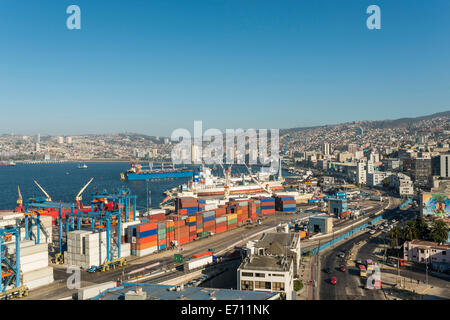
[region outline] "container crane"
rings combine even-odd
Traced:
[[[286,141],[284,149],[282,156],[280,160],[280,165],[279,169],[278,180],[282,180],[283,179],[282,174],[282,169],[284,157],[287,151],[287,148],[290,137],[290,134],[287,134]]]
[[[95,178],[91,178],[84,186],[79,192],[76,196],[75,198],[77,206],[78,210],[79,209],[83,208],[82,199],[82,194],[89,185],[94,179]]]
[[[23,197],[22,197],[19,185],[17,187],[18,191],[18,195],[17,204],[18,205],[16,209],[17,212],[23,212]]]
[[[48,194],[39,184],[35,179],[34,182],[45,195],[47,198],[46,197],[45,201],[50,202],[52,202],[52,200],[50,196]]]
[[[264,190],[268,193],[270,194],[272,193],[269,185],[267,183],[266,186],[255,178],[252,173],[250,168],[247,166],[245,162],[244,163],[244,164],[248,171],[251,179],[256,183]]]

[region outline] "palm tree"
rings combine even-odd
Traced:
[[[414,225],[418,235],[419,239],[424,240],[428,240],[429,238],[430,231],[425,219],[421,216],[414,221]]]
[[[391,240],[391,246],[393,247],[397,247],[399,244],[399,237],[401,236],[402,232],[402,230],[397,226],[396,226],[390,231],[389,236]]]
[[[417,234],[418,234],[414,221],[408,221],[404,228],[402,230],[402,236],[405,240],[410,241],[417,238]]]
[[[445,242],[448,238],[449,229],[445,223],[441,220],[436,220],[435,222],[434,220],[430,233],[430,238],[434,241],[440,243],[441,243]]]

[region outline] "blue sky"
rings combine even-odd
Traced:
[[[194,120],[203,120],[203,128],[284,128],[338,123],[356,120],[376,120],[425,115],[450,109],[450,2],[433,0],[384,1],[378,0],[312,1],[188,0],[130,0],[126,1],[80,0],[1,0],[0,9],[0,133],[36,134],[65,134],[135,132],[157,135],[170,135],[175,128],[192,129]],[[381,30],[368,30],[366,26],[366,7],[375,3],[381,7]],[[80,5],[82,30],[66,29],[66,8],[72,4]]]

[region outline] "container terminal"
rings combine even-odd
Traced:
[[[129,189],[123,188],[110,192],[94,192],[88,204],[82,203],[82,193],[94,179],[91,178],[76,196],[73,203],[57,202],[35,181],[44,196],[24,200],[18,186],[17,209],[0,212],[0,247],[2,271],[1,296],[5,299],[27,297],[30,293],[49,290],[58,282],[68,266],[75,266],[81,269],[84,276],[96,283],[122,275],[123,284],[138,279],[143,280],[142,275],[159,280],[154,284],[164,284],[172,278],[207,267],[215,265],[224,258],[223,254],[233,248],[232,244],[243,240],[243,235],[250,234],[249,230],[260,230],[264,227],[274,227],[282,221],[290,222],[300,206],[308,205],[318,207],[317,198],[324,202],[325,195],[310,193],[308,198],[295,198],[296,192],[275,192],[263,195],[229,195],[225,198],[205,199],[184,196],[174,198],[174,209],[152,209],[141,214],[136,208],[136,196],[131,194]],[[155,256],[152,270],[147,270],[149,265],[130,262]],[[295,228],[301,239],[322,230],[300,231],[295,223]],[[209,242],[212,249],[207,250],[200,244]],[[197,249],[182,251],[188,244]],[[148,295],[152,295],[153,289],[144,288]],[[114,283],[114,288],[125,287]],[[40,297],[52,297],[51,293]],[[344,198],[344,194],[340,192],[339,197]],[[61,293],[68,288],[60,288]],[[99,291],[97,285],[93,292]],[[341,209],[350,212],[341,205]]]

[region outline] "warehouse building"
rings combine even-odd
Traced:
[[[348,209],[347,200],[345,199],[329,199],[328,204],[328,212],[329,214],[333,214],[338,217],[340,217],[342,212],[346,212]]]
[[[322,233],[328,234],[329,233],[333,232],[333,218],[328,216],[319,216],[315,217],[310,217],[309,222],[308,228],[309,232]]]
[[[279,294],[275,293],[245,291],[225,289],[207,288],[184,286],[175,286],[152,284],[141,284],[137,285],[134,283],[121,283],[118,287],[106,290],[100,294],[93,298],[93,300],[275,300],[279,299]]]

